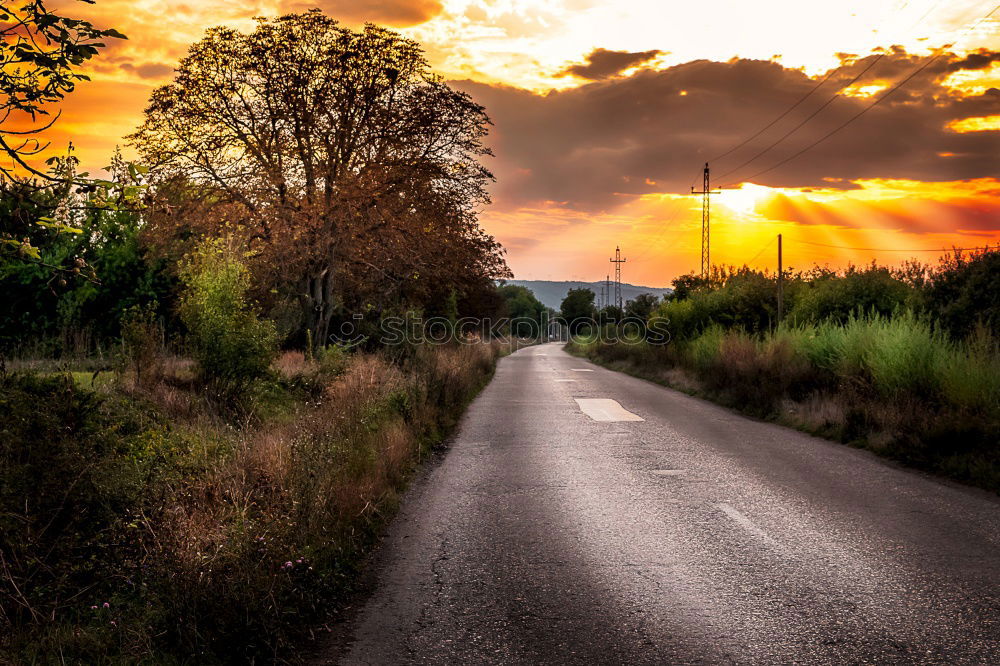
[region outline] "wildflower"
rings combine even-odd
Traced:
[[[109,602],[104,602],[103,605],[104,608],[110,608],[110,606]]]
[[[93,605],[89,608],[91,608],[91,610],[95,610],[99,607],[97,605]]]
[[[288,569],[288,568],[292,568],[294,566],[292,562],[290,561],[288,561],[284,563],[283,568]]]

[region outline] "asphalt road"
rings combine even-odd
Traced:
[[[495,378],[471,406],[446,456],[413,484],[377,558],[377,585],[352,624],[346,649],[326,659],[346,664],[553,664],[795,663],[826,664],[887,663],[1000,664],[1000,503],[989,494],[902,469],[866,453],[738,415],[704,401],[586,363],[551,345],[527,348],[501,361]]]

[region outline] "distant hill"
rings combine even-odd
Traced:
[[[545,305],[557,310],[570,289],[581,288],[591,289],[599,297],[605,282],[553,281],[525,280],[507,280],[507,284],[517,285],[526,287],[534,293],[535,297]],[[621,285],[623,302],[630,300],[643,293],[649,293],[659,297],[671,293],[673,289],[641,286],[624,283]],[[612,282],[612,292],[614,287]]]

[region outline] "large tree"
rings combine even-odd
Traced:
[[[297,295],[315,341],[327,339],[340,279],[357,282],[361,274],[375,292],[433,290],[449,274],[453,285],[463,280],[502,277],[508,272],[499,245],[479,228],[475,211],[487,202],[486,185],[493,177],[478,161],[489,153],[482,142],[490,122],[483,108],[432,75],[417,43],[371,24],[358,31],[348,30],[316,9],[271,20],[260,19],[249,35],[225,27],[211,29],[180,63],[174,83],[155,90],[142,127],[131,137],[171,206],[160,206],[168,225],[210,233],[238,226],[246,235],[250,249],[273,284]],[[178,192],[199,211],[197,215],[184,215]]]

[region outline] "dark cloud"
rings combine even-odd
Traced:
[[[700,166],[753,134],[813,89],[819,80],[774,62],[735,59],[728,62],[694,61],[657,71],[643,70],[627,78],[615,78],[540,95],[514,88],[469,82],[454,83],[485,105],[496,125],[491,141],[497,158],[492,166],[499,180],[494,195],[498,207],[510,209],[552,200],[588,212],[611,210],[643,193],[689,191],[690,183],[700,184]],[[829,140],[787,164],[752,180],[766,186],[851,188],[850,179],[895,178],[941,181],[1000,176],[1000,130],[959,134],[946,128],[955,119],[1000,114],[1000,90],[991,89],[977,96],[960,96],[940,83],[962,60],[975,67],[979,61],[947,54],[934,61],[899,90]],[[871,64],[871,68],[855,85],[902,80],[927,61],[894,48],[847,64],[806,101],[759,138],[713,164],[713,173],[722,176],[790,129]],[[721,181],[739,181],[788,157],[872,103],[872,98],[840,97],[772,152]]]
[[[586,62],[572,65],[563,70],[562,75],[570,74],[593,81],[606,79],[614,76],[625,70],[648,61],[661,53],[657,50],[638,52],[615,51],[597,48],[587,56]]]
[[[127,62],[120,66],[123,70],[135,73],[142,78],[147,79],[159,79],[170,74],[175,70],[172,66],[161,63],[145,63],[137,65]]]
[[[995,62],[1000,62],[1000,52],[992,52],[986,49],[980,49],[977,51],[969,54],[964,58],[949,63],[949,71],[970,70],[980,70],[988,68]]]
[[[444,9],[440,0],[294,0],[286,3],[288,11],[303,11],[309,8],[318,7],[331,16],[346,23],[357,24],[369,22],[398,27],[412,26],[425,22],[439,14]]]

